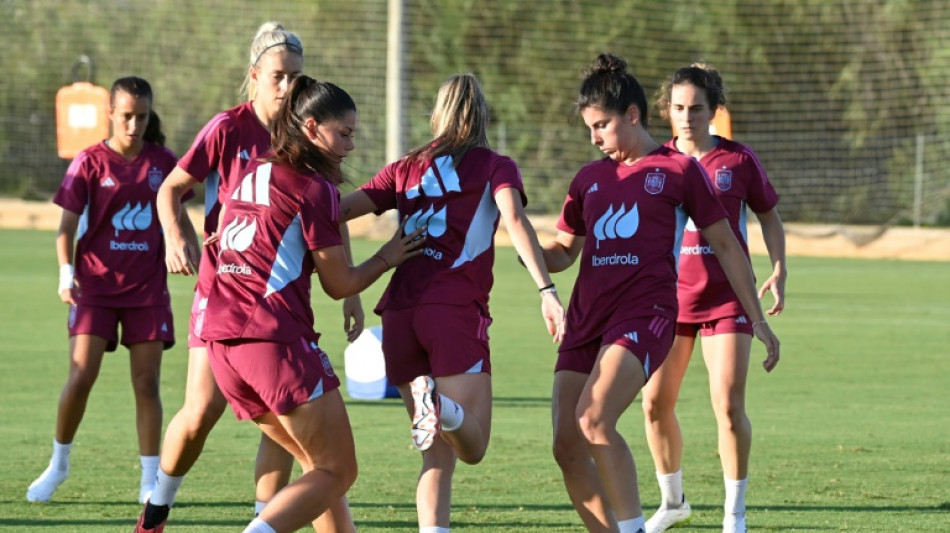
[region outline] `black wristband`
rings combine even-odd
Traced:
[[[553,283],[539,289],[537,292],[542,293],[546,291],[550,291],[556,288],[555,284]]]

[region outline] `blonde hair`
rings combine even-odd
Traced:
[[[479,82],[473,74],[456,74],[445,80],[440,87],[430,120],[433,139],[425,145],[410,152],[406,158],[421,161],[450,154],[456,161],[469,149],[475,147],[490,148],[487,136],[487,127],[489,119],[489,107]]]
[[[245,100],[252,100],[255,96],[256,90],[251,81],[250,69],[256,69],[261,59],[265,54],[275,50],[295,52],[303,57],[303,46],[298,36],[292,32],[287,31],[280,22],[266,22],[260,26],[250,46],[248,70],[239,91],[240,96]]]

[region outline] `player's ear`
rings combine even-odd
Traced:
[[[639,108],[635,105],[631,104],[626,110],[625,117],[630,124],[634,125],[638,123],[640,119],[640,113]]]

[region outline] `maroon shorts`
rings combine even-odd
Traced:
[[[477,372],[491,373],[488,330],[492,320],[476,305],[459,306],[436,304],[424,304],[400,310],[385,310],[382,314],[383,335],[382,346],[389,383],[396,385],[408,382],[421,375],[438,377]]]
[[[209,361],[217,383],[239,420],[256,418],[268,412],[283,415],[295,408],[339,387],[340,381],[334,372],[328,357],[314,342],[302,338],[297,342],[286,344],[263,341],[208,341],[206,345],[208,349]]]
[[[110,352],[115,351],[118,342],[127,347],[135,344],[152,341],[162,341],[166,350],[175,344],[173,318],[170,305],[151,306],[130,308],[116,308],[93,306],[81,304],[69,307],[68,326],[69,336],[85,334],[98,336],[108,341],[106,351]],[[119,335],[119,327],[121,323],[121,339]]]
[[[752,321],[745,315],[739,315],[737,316],[731,316],[700,323],[677,323],[676,330],[676,335],[690,337],[695,337],[697,332],[703,337],[725,334],[737,333],[753,335]]]
[[[673,320],[660,316],[629,319],[613,326],[600,337],[580,346],[559,350],[555,371],[566,370],[589,374],[592,372],[598,355],[603,346],[616,345],[623,347],[635,355],[643,366],[646,376],[648,380],[666,358],[674,339]]]
[[[206,347],[206,343],[198,337],[204,322],[205,316],[205,312],[207,305],[207,296],[203,296],[200,288],[196,288],[190,315],[188,337],[188,348],[202,348]]]

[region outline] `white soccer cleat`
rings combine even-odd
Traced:
[[[746,533],[747,531],[745,513],[731,513],[725,515],[723,521],[723,533]]]
[[[57,470],[51,465],[29,486],[26,497],[29,502],[48,502],[52,497],[57,488],[68,478],[69,473],[69,469],[63,470]]]
[[[411,431],[413,443],[416,449],[423,451],[428,450],[432,446],[439,431],[439,424],[440,404],[434,379],[428,376],[420,376],[411,381],[411,392],[414,406]]]
[[[682,503],[679,507],[671,508],[662,505],[646,523],[646,533],[661,533],[671,528],[687,524],[691,515],[691,509],[689,504],[684,498]]]

